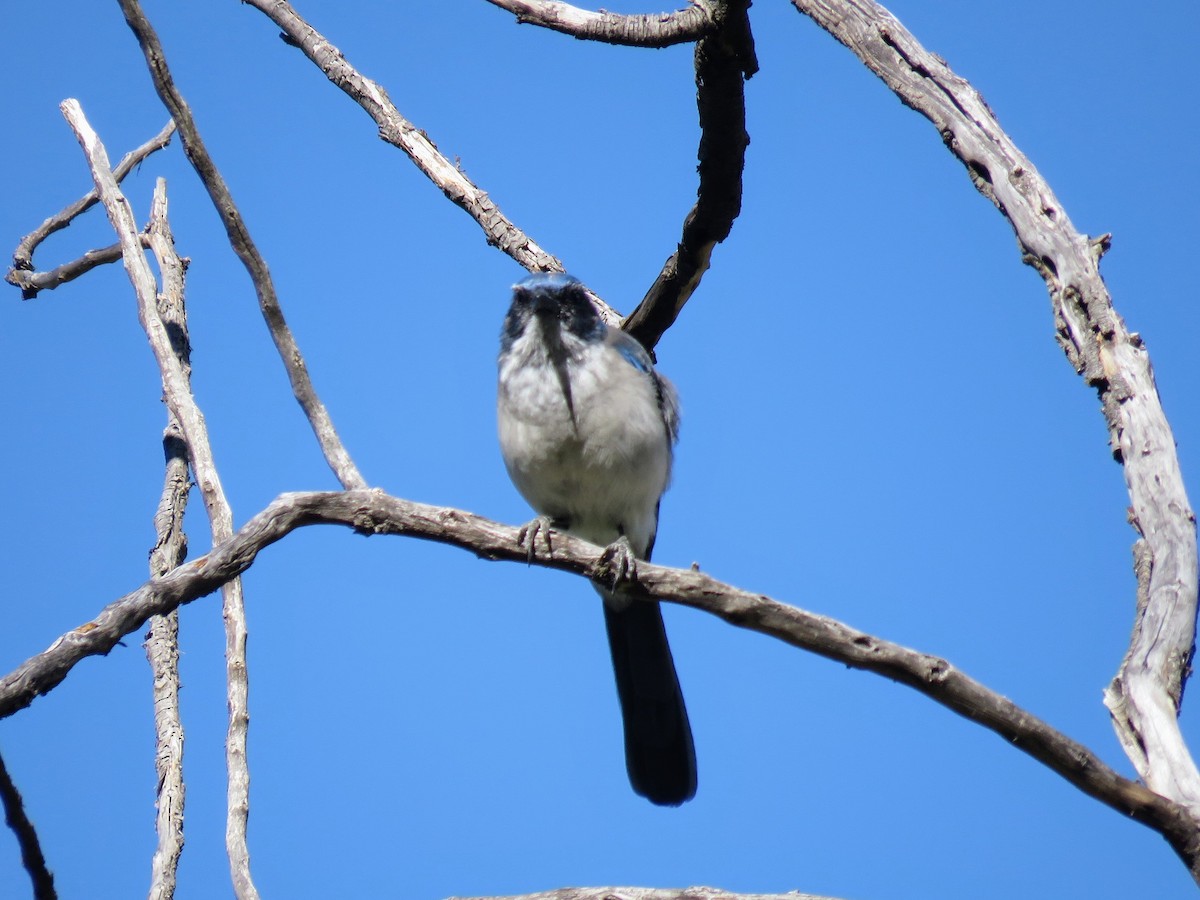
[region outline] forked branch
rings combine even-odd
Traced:
[[[48,290],[79,277],[97,266],[114,262],[122,257],[119,244],[89,251],[79,258],[48,271],[37,272],[33,263],[33,255],[38,246],[50,235],[69,226],[74,219],[95,205],[99,197],[94,188],[81,198],[45,220],[42,224],[21,239],[13,254],[13,265],[5,277],[6,281],[21,289],[23,299],[32,299],[42,290]],[[124,156],[113,171],[118,184],[137,166],[154,152],[167,146],[175,130],[174,121],[169,121],[157,135]]]

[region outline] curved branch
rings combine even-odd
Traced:
[[[316,393],[298,347],[285,319],[266,263],[256,246],[227,186],[202,140],[189,107],[174,83],[158,36],[136,0],[118,0],[127,22],[142,49],[156,90],[178,127],[185,154],[207,190],[227,233],[231,245],[252,279],[262,313],[288,375],[294,394],[308,418],[329,466],[344,488],[363,488],[366,483],[338,436],[328,412]]]
[[[50,270],[42,272],[27,270],[11,269],[5,279],[22,290],[22,299],[33,299],[41,290],[51,290],[80,277],[98,267],[116,262],[122,258],[121,245],[117,243],[106,247],[87,251],[81,257]]]
[[[913,688],[938,703],[986,727],[1054,771],[1083,792],[1161,833],[1194,873],[1200,871],[1200,835],[1187,809],[1118,774],[1088,749],[940,659],[867,634],[845,624],[721,582],[699,571],[673,569],[639,561],[635,581],[627,588],[635,597],[651,597],[705,611],[735,626],[755,631],[851,667],[879,674]],[[483,558],[539,565],[604,580],[605,550],[568,535],[555,532],[552,552],[539,543],[534,553],[518,541],[519,530],[464,511],[419,504],[372,490],[329,493],[313,492],[283,494],[210,553],[144,585],[107,606],[94,619],[60,637],[53,645],[0,680],[0,718],[9,717],[58,685],[83,657],[105,654],[152,615],[161,614],[203,596],[245,571],[260,551],[297,528],[317,524],[341,524],[361,534],[403,535],[462,547]]]
[[[1150,788],[1183,804],[1200,819],[1200,775],[1178,727],[1177,716],[1195,642],[1198,579],[1195,518],[1184,487],[1171,431],[1157,392],[1150,360],[1139,334],[1129,332],[1114,308],[1097,264],[1110,243],[1108,234],[1092,240],[1077,232],[1052,189],[1004,132],[982,97],[938,57],[928,52],[889,12],[871,0],[792,0],[793,5],[851,50],[909,106],[928,118],[938,129],[948,148],[964,163],[976,188],[1011,222],[1026,262],[1037,270],[1046,283],[1054,309],[1059,343],[1077,372],[1099,393],[1115,459],[1122,463],[1131,505],[1131,521],[1141,537],[1135,547],[1139,595],[1131,646],[1106,696],[1120,742]]]
[[[23,299],[34,299],[41,290],[51,290],[86,273],[97,266],[114,262],[122,257],[119,245],[90,250],[77,259],[45,272],[36,272],[32,259],[35,249],[50,235],[69,226],[74,219],[92,207],[99,198],[94,188],[80,199],[44,221],[38,228],[23,237],[14,251],[12,266],[5,276],[5,281],[21,289]],[[167,146],[175,130],[174,121],[169,121],[156,136],[124,156],[113,171],[118,184],[138,165],[154,152]]]
[[[594,12],[552,0],[487,0],[492,4],[514,14],[519,24],[533,24],[584,40],[592,40],[617,45],[658,48],[694,41],[712,32],[716,28],[715,13],[717,3],[712,0],[691,0],[692,6],[671,13],[625,15],[604,11]]]
[[[709,267],[713,249],[728,236],[741,209],[745,153],[750,140],[746,130],[744,84],[758,69],[747,11],[750,0],[731,0],[719,4],[717,13],[718,31],[696,43],[695,60],[698,111],[702,133],[698,153],[699,184],[696,203],[685,219],[681,240],[640,304],[621,326],[651,350],[677,317]]]

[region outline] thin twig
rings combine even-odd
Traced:
[[[1,755],[0,757],[0,801],[4,806],[6,823],[13,832],[20,848],[23,866],[30,876],[35,900],[55,900],[57,896],[52,874],[47,867],[35,828],[26,815],[22,798],[9,773]]]
[[[152,668],[158,785],[156,800],[158,843],[152,861],[150,900],[170,900],[175,894],[179,859],[184,845],[183,822],[185,795],[183,768],[184,732],[180,714],[179,687],[178,610],[151,618],[145,648]],[[166,468],[162,494],[154,519],[158,539],[150,555],[150,577],[161,577],[184,562],[188,546],[183,522],[190,486],[188,463],[189,453],[177,415],[168,407],[168,422],[163,437]],[[150,222],[150,240],[163,280],[163,290],[158,293],[158,315],[172,341],[173,350],[187,380],[190,374],[190,357],[183,289],[185,264],[175,251],[168,220],[165,180],[159,178],[156,184]]]
[[[39,284],[40,280],[50,273],[34,273],[32,257],[38,245],[53,233],[69,226],[74,219],[92,207],[97,202],[98,196],[94,189],[58,213],[48,218],[37,228],[22,238],[13,253],[13,266],[7,274],[5,280],[21,288],[25,299],[32,299],[39,290],[54,287],[70,278],[62,278],[49,284]],[[154,152],[167,146],[175,130],[174,122],[170,120],[157,135],[124,156],[113,171],[114,176],[119,184],[138,165]],[[80,261],[56,268],[53,272],[60,272],[70,266],[78,265]],[[90,252],[93,254],[102,254],[115,248]],[[119,254],[115,257],[101,261],[109,262],[119,258]],[[83,272],[79,272],[70,277],[76,277]]]
[[[192,397],[188,380],[157,307],[157,292],[154,276],[141,248],[131,208],[111,175],[103,145],[85,119],[77,101],[68,99],[60,106],[84,150],[102,201],[121,243],[124,262],[138,300],[139,319],[146,332],[162,376],[166,403],[179,422],[191,456],[191,465],[209,516],[214,544],[227,539],[233,532],[232,517],[215,464],[202,414]],[[238,898],[258,898],[249,871],[249,855],[244,841],[248,815],[248,775],[245,746],[248,723],[245,653],[246,629],[240,578],[223,585],[227,643],[226,654],[229,709],[229,728],[226,749],[229,778],[229,800],[226,839],[235,891]],[[163,239],[162,232],[151,234],[152,243]]]
[[[178,127],[185,154],[203,183],[223,223],[230,243],[252,278],[262,313],[288,375],[293,392],[308,419],[328,464],[344,488],[364,488],[366,483],[338,436],[328,412],[315,391],[297,344],[285,320],[267,264],[258,250],[226,184],[203,142],[190,109],[174,82],[158,37],[137,0],[118,0],[127,22],[134,33],[145,56],[156,90]]]
[[[629,585],[631,594],[677,603],[707,612],[737,627],[755,631],[854,668],[870,671],[915,689],[936,702],[992,730],[1090,796],[1161,833],[1191,869],[1200,869],[1200,841],[1194,821],[1183,807],[1116,773],[1091,751],[941,659],[872,636],[839,622],[721,582],[699,571],[675,569],[639,562],[636,582]],[[518,530],[463,511],[415,503],[374,491],[283,494],[243,526],[236,535],[195,560],[113,602],[90,621],[59,638],[53,645],[0,680],[0,718],[7,717],[58,685],[81,658],[109,652],[123,636],[140,627],[146,619],[202,597],[246,570],[259,552],[297,528],[315,524],[342,524],[360,533],[401,535],[455,545],[486,559],[530,563],[603,580],[604,550],[569,535],[554,533],[553,556],[539,544],[533,556],[518,541]]]
[[[715,11],[718,3],[713,0],[692,0],[690,7],[669,13],[624,15],[605,11],[594,12],[576,7],[567,3],[548,0],[487,0],[492,4],[514,14],[520,24],[533,24],[573,36],[582,40],[591,40],[618,45],[658,48],[694,41],[715,30]]]
[[[1075,230],[1061,202],[1028,158],[1015,146],[980,95],[939,57],[927,51],[887,10],[870,0],[793,0],[793,5],[851,50],[909,106],[928,118],[965,167],[976,188],[1010,220],[1026,263],[1038,271],[1048,287],[1060,344],[1075,369],[1099,393],[1114,456],[1121,463],[1131,503],[1130,520],[1140,537],[1134,550],[1140,595],[1130,647],[1106,698],[1119,739],[1144,781],[1154,790],[1188,807],[1200,822],[1200,776],[1178,725],[1178,712],[1194,646],[1198,587],[1198,567],[1195,517],[1185,492],[1173,435],[1158,396],[1149,355],[1139,335],[1129,332],[1116,311],[1098,268],[1109,243],[1110,235],[1091,239]],[[1192,867],[1192,875],[1200,881],[1200,867]]]
[[[746,130],[744,84],[758,69],[747,11],[749,0],[724,0],[717,5],[716,20],[719,30],[697,42],[695,57],[698,114],[702,131],[698,153],[699,183],[697,201],[685,219],[681,240],[638,307],[621,326],[648,348],[653,348],[677,317],[709,267],[713,249],[728,236],[741,209],[743,172],[749,137]]]

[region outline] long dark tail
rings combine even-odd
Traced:
[[[697,789],[697,769],[692,733],[658,602],[631,601],[623,609],[614,609],[607,601],[603,606],[620,703],[623,715],[627,771],[634,791],[657,805],[677,806],[691,799]]]

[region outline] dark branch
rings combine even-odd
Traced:
[[[536,25],[584,40],[591,40],[618,45],[658,48],[694,41],[712,32],[716,27],[715,14],[718,3],[713,0],[694,0],[689,7],[671,13],[622,15],[605,11],[594,12],[578,8],[566,3],[543,0],[487,0],[494,5],[513,13],[519,23]]]
[[[697,102],[702,133],[698,153],[699,184],[696,203],[685,219],[681,240],[643,300],[621,326],[648,348],[653,348],[666,330],[671,326],[707,271],[714,247],[728,236],[742,206],[742,176],[749,137],[746,131],[744,82],[758,70],[747,11],[749,0],[732,0],[720,4],[717,15],[718,31],[698,41],[695,53]]]
[[[16,837],[21,852],[22,862],[31,879],[35,900],[54,900],[57,896],[52,875],[47,867],[36,831],[25,812],[22,798],[7,769],[2,757],[0,757],[0,799],[3,803],[7,824]]]
[[[282,494],[231,538],[217,545],[209,554],[149,582],[106,607],[94,619],[60,637],[48,648],[0,680],[0,718],[12,715],[61,683],[74,665],[87,656],[106,654],[125,636],[148,620],[212,592],[250,567],[257,553],[297,528],[317,524],[341,524],[361,534],[404,535],[458,546],[486,559],[526,563],[534,559],[539,565],[603,579],[604,550],[568,535],[555,533],[552,556],[540,545],[531,558],[529,549],[518,542],[518,530],[460,510],[413,503],[374,490],[331,493]],[[1189,866],[1200,864],[1200,843],[1194,821],[1183,807],[1116,773],[1088,749],[956,669],[945,660],[891,643],[831,619],[722,583],[701,572],[639,563],[636,582],[628,588],[637,597],[651,597],[700,609],[738,627],[749,629],[855,668],[870,671],[911,687],[942,705],[986,727],[1054,771],[1083,792],[1163,834]]]

